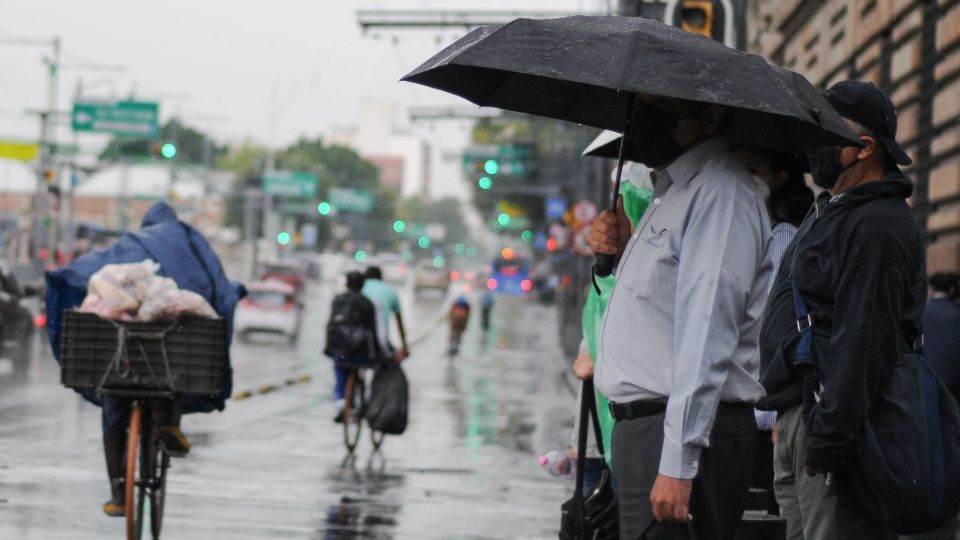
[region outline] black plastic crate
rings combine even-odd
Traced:
[[[127,322],[102,319],[94,314],[66,311],[64,319],[61,346],[61,381],[64,386],[75,388],[99,388],[105,373],[110,370],[102,389],[132,391],[174,391],[185,394],[214,394],[222,392],[224,385],[224,370],[227,359],[226,321],[200,318],[186,318],[173,322]],[[118,349],[119,325],[126,329],[126,356],[130,364],[122,363],[120,371],[110,365]],[[138,336],[165,333],[165,338]],[[163,352],[165,346],[167,359],[165,363]]]

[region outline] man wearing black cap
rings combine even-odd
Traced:
[[[861,146],[820,148],[807,154],[814,181],[824,188],[783,259],[765,309],[760,344],[763,368],[761,379],[768,396],[757,405],[779,412],[774,459],[776,496],[787,522],[789,540],[836,539],[881,539],[893,536],[872,523],[855,501],[835,492],[831,477],[856,450],[856,440],[870,406],[883,368],[902,351],[911,349],[920,336],[920,319],[926,296],[924,244],[907,200],[914,185],[897,167],[912,162],[896,140],[897,115],[889,97],[871,83],[844,80],[829,89],[826,98],[859,136]],[[806,358],[815,358],[817,374],[804,380],[799,364]],[[798,298],[811,315],[802,318],[796,304]]]

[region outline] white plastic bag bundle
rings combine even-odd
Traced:
[[[166,278],[156,277],[148,290],[146,298],[138,311],[137,318],[142,321],[171,320],[190,315],[207,318],[218,318],[217,314],[210,305],[203,297],[196,293],[178,288],[173,280]]]
[[[117,320],[135,320],[146,321],[171,320],[186,316],[195,316],[214,319],[218,317],[217,313],[203,297],[195,292],[179,289],[174,279],[155,275],[161,265],[151,260],[145,260],[138,263],[106,265],[91,277],[88,285],[89,293],[78,310],[82,312],[94,313],[103,318]]]
[[[145,260],[138,263],[120,264],[109,264],[91,276],[88,287],[90,293],[98,296],[101,309],[133,314],[138,310],[146,295],[147,290],[159,267],[157,263],[151,260]]]

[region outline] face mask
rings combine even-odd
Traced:
[[[650,167],[656,167],[670,163],[684,152],[684,148],[674,141],[673,134],[677,125],[683,117],[679,113],[648,106],[639,109],[630,130],[635,156],[638,161]]]
[[[832,190],[835,186],[840,176],[848,169],[856,165],[859,159],[846,166],[842,165],[841,154],[843,147],[827,147],[813,150],[807,152],[807,156],[814,182],[819,186],[827,190]]]

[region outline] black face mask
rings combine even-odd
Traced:
[[[807,158],[810,166],[810,170],[815,183],[819,186],[827,190],[831,190],[835,187],[840,175],[858,163],[859,159],[846,166],[842,165],[841,154],[843,147],[826,147],[813,150],[807,152]]]
[[[652,168],[667,164],[671,162],[683,153],[684,148],[674,141],[673,136],[674,130],[683,117],[680,113],[648,106],[639,107],[629,130],[634,148],[634,155],[638,161]]]

